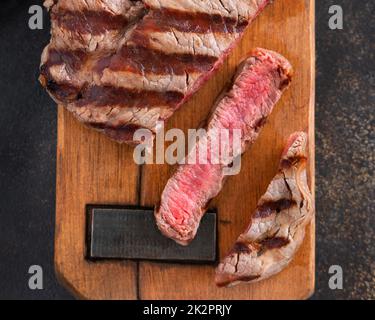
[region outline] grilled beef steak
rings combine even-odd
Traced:
[[[241,146],[235,150],[229,150],[228,154],[233,155],[229,161],[215,162],[208,159],[207,163],[202,163],[197,160],[196,164],[185,164],[180,166],[177,171],[168,182],[161,197],[161,203],[155,212],[157,224],[162,233],[183,245],[187,245],[195,236],[201,219],[210,200],[218,195],[223,185],[226,176],[225,170],[235,157],[243,153],[248,145],[254,143],[267,118],[280,98],[284,89],[289,85],[291,74],[291,66],[285,58],[274,52],[262,49],[256,49],[252,54],[239,68],[231,89],[219,98],[208,121],[207,136],[210,137],[210,132],[223,129],[231,130],[231,136],[234,129],[241,130]],[[201,149],[205,147],[205,140],[199,140],[198,144],[193,152],[199,153]],[[229,147],[232,147],[234,141],[230,141]],[[207,149],[207,155],[212,154]]]
[[[216,282],[218,286],[227,286],[242,282],[260,281],[274,275],[284,269],[293,258],[303,241],[305,232],[305,228],[310,221],[314,213],[313,201],[307,183],[306,170],[307,154],[306,150],[307,138],[306,133],[295,133],[290,138],[281,159],[279,171],[270,184],[267,191],[261,198],[255,211],[252,216],[252,222],[248,228],[238,239],[232,250],[222,261],[216,271]]]
[[[48,0],[44,3],[50,10],[52,23],[51,42],[45,49],[42,56],[40,81],[56,102],[66,107],[83,123],[104,132],[112,138],[120,142],[133,143],[133,134],[139,128],[147,128],[155,132],[157,121],[168,119],[191,95],[195,93],[222,63],[224,59],[242,36],[245,29],[271,0],[155,0]]]

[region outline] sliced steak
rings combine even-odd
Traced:
[[[311,220],[314,213],[313,201],[307,183],[306,169],[307,157],[306,145],[307,137],[305,133],[301,132],[292,135],[282,156],[279,171],[268,187],[267,191],[261,198],[255,211],[252,216],[252,221],[248,228],[238,239],[230,253],[223,259],[216,271],[216,285],[221,286],[235,285],[240,282],[249,282],[260,281],[278,273],[290,263],[303,241],[305,233],[305,228]]]
[[[232,137],[235,129],[240,130],[241,134],[241,147],[233,149],[234,139],[230,140],[229,149],[226,153],[231,156],[226,161],[220,157],[221,162],[210,158],[211,152],[207,150],[208,159],[206,163],[198,162],[200,151],[206,147],[206,140],[199,140],[198,144],[192,152],[198,152],[192,156],[197,158],[196,164],[185,164],[180,166],[167,184],[161,198],[161,203],[155,212],[157,224],[162,233],[183,245],[187,245],[195,236],[201,219],[206,210],[208,204],[211,199],[217,196],[222,188],[226,175],[225,171],[235,158],[245,152],[246,148],[256,140],[262,127],[291,79],[291,66],[285,58],[274,52],[262,49],[256,49],[247,60],[242,63],[238,70],[230,90],[220,97],[215,105],[207,126],[208,150],[214,141],[209,140],[212,132],[224,129],[230,130],[228,136]],[[184,163],[191,163],[187,159]],[[221,145],[218,150],[223,150]]]
[[[52,0],[48,0],[44,3],[50,10],[52,23],[51,42],[45,49],[42,56],[40,81],[57,103],[63,105],[85,124],[102,131],[120,142],[133,142],[133,132],[139,128],[147,128],[155,132],[157,121],[167,119],[191,96],[202,86],[220,65],[241,37],[245,29],[271,0],[178,0]]]

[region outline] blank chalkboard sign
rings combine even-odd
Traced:
[[[216,259],[217,238],[216,213],[212,212],[207,213],[202,220],[201,224],[196,237],[189,246],[185,247],[177,244],[173,241],[163,236],[158,229],[156,225],[153,213],[153,209],[148,209],[133,207],[120,208],[116,207],[106,207],[88,206],[87,243],[87,255],[88,259],[117,259],[171,261],[185,263],[214,263]]]

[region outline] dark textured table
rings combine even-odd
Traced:
[[[375,298],[375,255],[374,160],[375,140],[374,127],[375,70],[374,58],[375,46],[373,16],[375,12],[375,2],[371,0],[317,0],[317,103],[316,107],[317,161],[317,278],[315,299],[361,299]],[[55,182],[56,108],[54,103],[36,82],[41,50],[49,40],[49,26],[45,25],[44,30],[31,31],[28,27],[28,7],[41,1],[11,0],[3,1],[0,10],[0,129],[0,299],[71,299],[71,295],[57,283],[53,268],[53,249]],[[44,271],[44,290],[31,291],[28,287],[28,269],[33,264],[41,265]],[[344,11],[344,30],[330,30],[328,26],[328,8],[332,5],[341,5]],[[344,290],[331,290],[328,285],[329,277],[328,270],[331,265],[340,265],[344,272]]]

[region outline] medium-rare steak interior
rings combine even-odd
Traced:
[[[257,49],[240,65],[230,90],[221,95],[214,107],[207,126],[207,139],[210,140],[210,131],[225,129],[230,131],[229,135],[233,135],[233,130],[241,130],[241,145],[237,150],[231,149],[228,154],[232,155],[231,161],[214,162],[208,159],[207,163],[201,163],[197,160],[196,164],[184,164],[178,167],[177,171],[169,180],[162,194],[160,206],[156,207],[155,214],[157,224],[162,233],[183,245],[187,245],[195,236],[201,219],[207,208],[209,201],[218,195],[226,178],[226,170],[235,157],[241,155],[247,147],[255,142],[263,125],[284,91],[290,83],[292,70],[288,61],[277,53],[263,49]],[[199,140],[198,145],[192,152],[206,148],[203,140]],[[228,145],[233,147],[233,142]],[[210,149],[206,153],[210,155]],[[193,154],[193,158],[197,155]]]
[[[284,151],[280,162],[279,171],[270,184],[266,192],[261,198],[255,211],[251,217],[251,222],[247,230],[241,234],[230,252],[222,261],[216,271],[216,285],[221,286],[233,285],[241,282],[253,282],[265,279],[281,271],[290,263],[303,241],[305,233],[305,228],[312,219],[314,212],[314,207],[312,197],[307,184],[306,166],[307,160],[307,137],[305,133],[299,132],[291,136]]]
[[[50,9],[52,26],[51,31],[51,41],[42,54],[40,81],[55,101],[68,109],[83,123],[98,130],[103,131],[112,138],[120,142],[133,143],[133,134],[139,128],[146,128],[155,132],[157,121],[168,119],[190,96],[194,94],[221,64],[230,51],[239,40],[253,19],[263,10],[270,0],[142,0],[46,0],[45,5]]]

